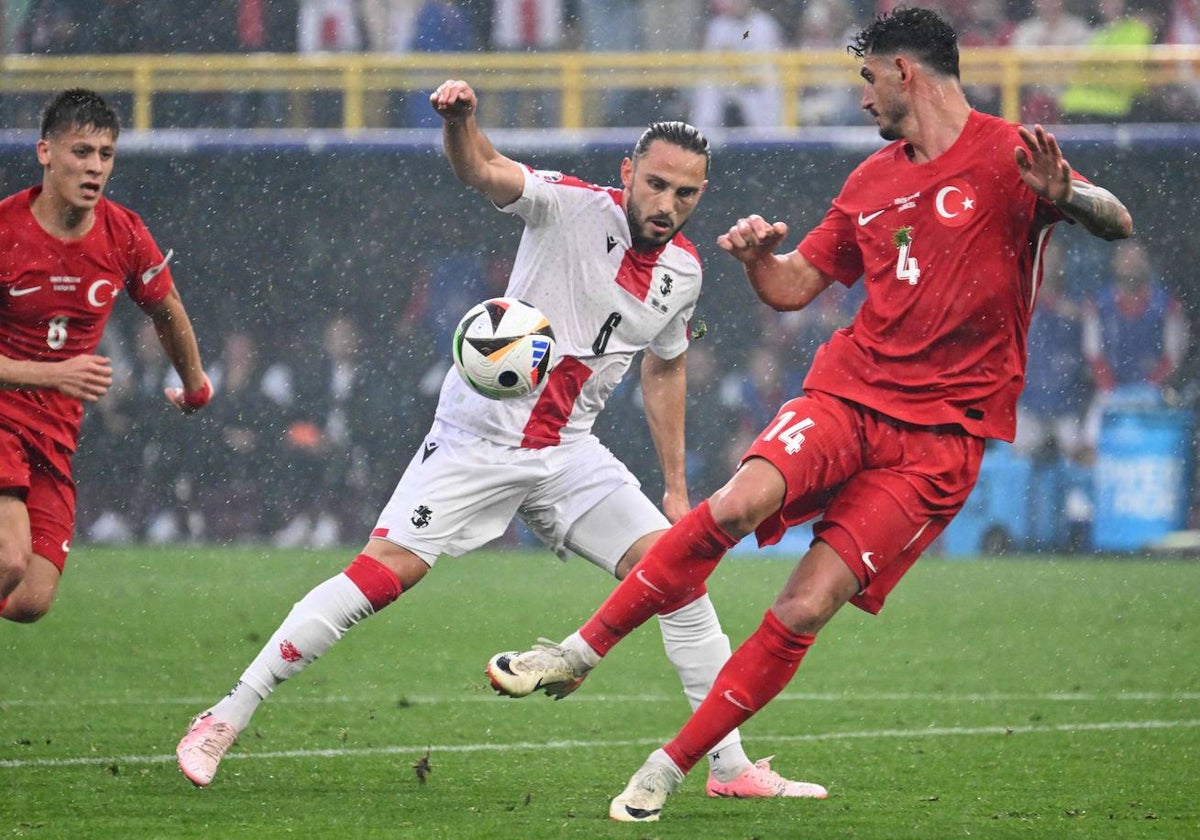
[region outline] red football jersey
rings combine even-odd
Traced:
[[[896,419],[920,425],[957,424],[971,434],[1011,441],[1015,432],[1016,403],[1024,382],[1027,331],[1041,277],[1041,259],[1053,224],[1065,216],[1024,184],[1014,159],[1014,149],[1022,144],[1014,124],[973,110],[958,141],[935,161],[918,164],[908,159],[905,141],[893,142],[868,158],[852,173],[822,222],[799,243],[798,250],[821,271],[849,286],[862,276],[867,295],[852,324],[838,331],[818,351],[804,385],[871,407]]]
[[[0,201],[0,354],[17,360],[56,361],[96,351],[116,298],[123,288],[142,307],[164,300],[173,284],[167,262],[141,219],[133,212],[104,198],[95,207],[96,218],[92,229],[79,240],[61,240],[47,233],[34,218],[30,204],[42,189],[38,185]],[[0,389],[0,421],[74,450],[82,414],[82,403],[51,389]]]

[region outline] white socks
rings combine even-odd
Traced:
[[[709,597],[705,594],[676,611],[658,616],[664,647],[669,659],[678,672],[690,705],[694,711],[707,695],[719,672],[731,655],[731,646],[728,638],[723,632],[717,615]],[[731,781],[752,764],[741,745],[740,732],[735,728],[711,750],[708,757],[713,774],[722,782]]]
[[[318,585],[296,604],[268,642],[246,670],[230,693],[212,708],[215,717],[228,722],[240,732],[247,725],[258,706],[279,684],[298,673],[326,652],[357,622],[373,614],[371,604],[358,586],[343,573]]]

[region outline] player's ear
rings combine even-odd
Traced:
[[[623,159],[621,166],[621,181],[624,188],[628,189],[632,186],[633,180],[633,162],[631,158],[627,157]]]
[[[900,82],[904,84],[910,81],[912,77],[912,67],[909,61],[903,56],[896,56],[895,61],[895,65],[897,69]]]

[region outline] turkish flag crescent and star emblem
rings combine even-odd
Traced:
[[[975,190],[966,181],[954,180],[939,187],[935,195],[935,210],[938,220],[943,224],[952,228],[960,227],[973,220],[977,207]]]

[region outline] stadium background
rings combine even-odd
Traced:
[[[78,466],[81,540],[226,541],[278,538],[300,518],[309,526],[331,513],[337,526],[320,539],[359,541],[429,423],[454,321],[473,301],[501,291],[520,227],[455,181],[443,159],[437,129],[393,127],[388,115],[420,109],[425,95],[418,82],[461,74],[485,88],[480,120],[488,127],[510,122],[510,95],[542,87],[550,92],[537,129],[488,128],[499,149],[536,167],[558,169],[601,183],[616,183],[619,162],[645,121],[617,128],[606,125],[598,79],[631,61],[647,82],[628,91],[632,118],[684,118],[678,88],[656,89],[657,78],[686,79],[692,59],[733,80],[761,56],[678,54],[656,75],[649,55],[564,53],[497,56],[484,52],[468,55],[345,55],[207,56],[199,66],[181,55],[7,55],[0,139],[0,174],[6,194],[38,181],[32,124],[44,95],[68,83],[91,84],[112,96],[129,124],[153,120],[153,128],[125,132],[108,195],[142,214],[163,249],[174,249],[173,269],[197,327],[207,362],[223,372],[222,347],[235,332],[255,345],[254,394],[183,424],[158,403],[162,372],[140,355],[142,318],[129,306],[118,308],[104,349],[116,357],[122,380],[99,408],[88,413]],[[754,211],[792,224],[791,244],[816,221],[852,166],[881,141],[863,125],[814,127],[795,124],[773,129],[715,128],[710,191],[687,230],[706,262],[705,291],[698,314],[709,334],[694,346],[689,405],[689,462],[696,499],[719,486],[747,435],[760,427],[768,407],[748,405],[737,383],[765,346],[776,353],[783,392],[794,388],[815,346],[854,304],[853,292],[806,321],[767,314],[748,289],[737,265],[718,251],[713,241],[737,216]],[[1192,310],[1200,293],[1193,279],[1198,247],[1189,223],[1197,197],[1196,124],[1164,122],[1056,126],[1072,165],[1113,189],[1129,206],[1164,283]],[[1026,55],[986,50],[969,82],[1009,80],[979,93],[1005,113],[1029,88],[1008,84],[1024,72],[1049,84],[1070,64],[1087,70],[1096,57],[1080,54]],[[659,494],[656,461],[640,412],[635,376],[616,393],[598,428],[603,439],[644,479],[652,499]],[[287,80],[282,128],[232,129],[230,103],[271,73]],[[338,317],[354,326],[354,384],[335,407],[311,389],[330,375],[324,331]],[[1105,246],[1060,225],[1070,250],[1069,283],[1084,297],[1107,283]],[[795,52],[773,55],[787,84],[832,67],[849,77],[844,51],[797,57]],[[1147,79],[1176,79],[1181,48],[1155,47],[1137,55]],[[571,68],[588,54],[591,85],[570,108],[570,73],[547,79],[545,66]],[[1195,399],[1194,361],[1190,358],[1171,389],[1175,403],[1190,408]],[[221,44],[198,36],[180,41],[183,53],[203,52]],[[282,70],[307,67],[333,75],[297,81]],[[249,429],[258,440],[250,447],[231,445],[231,430]],[[354,92],[355,67],[380,89]],[[204,90],[203,70],[224,74],[216,90]],[[387,87],[397,72],[408,87]],[[146,39],[117,42],[153,47]]]

